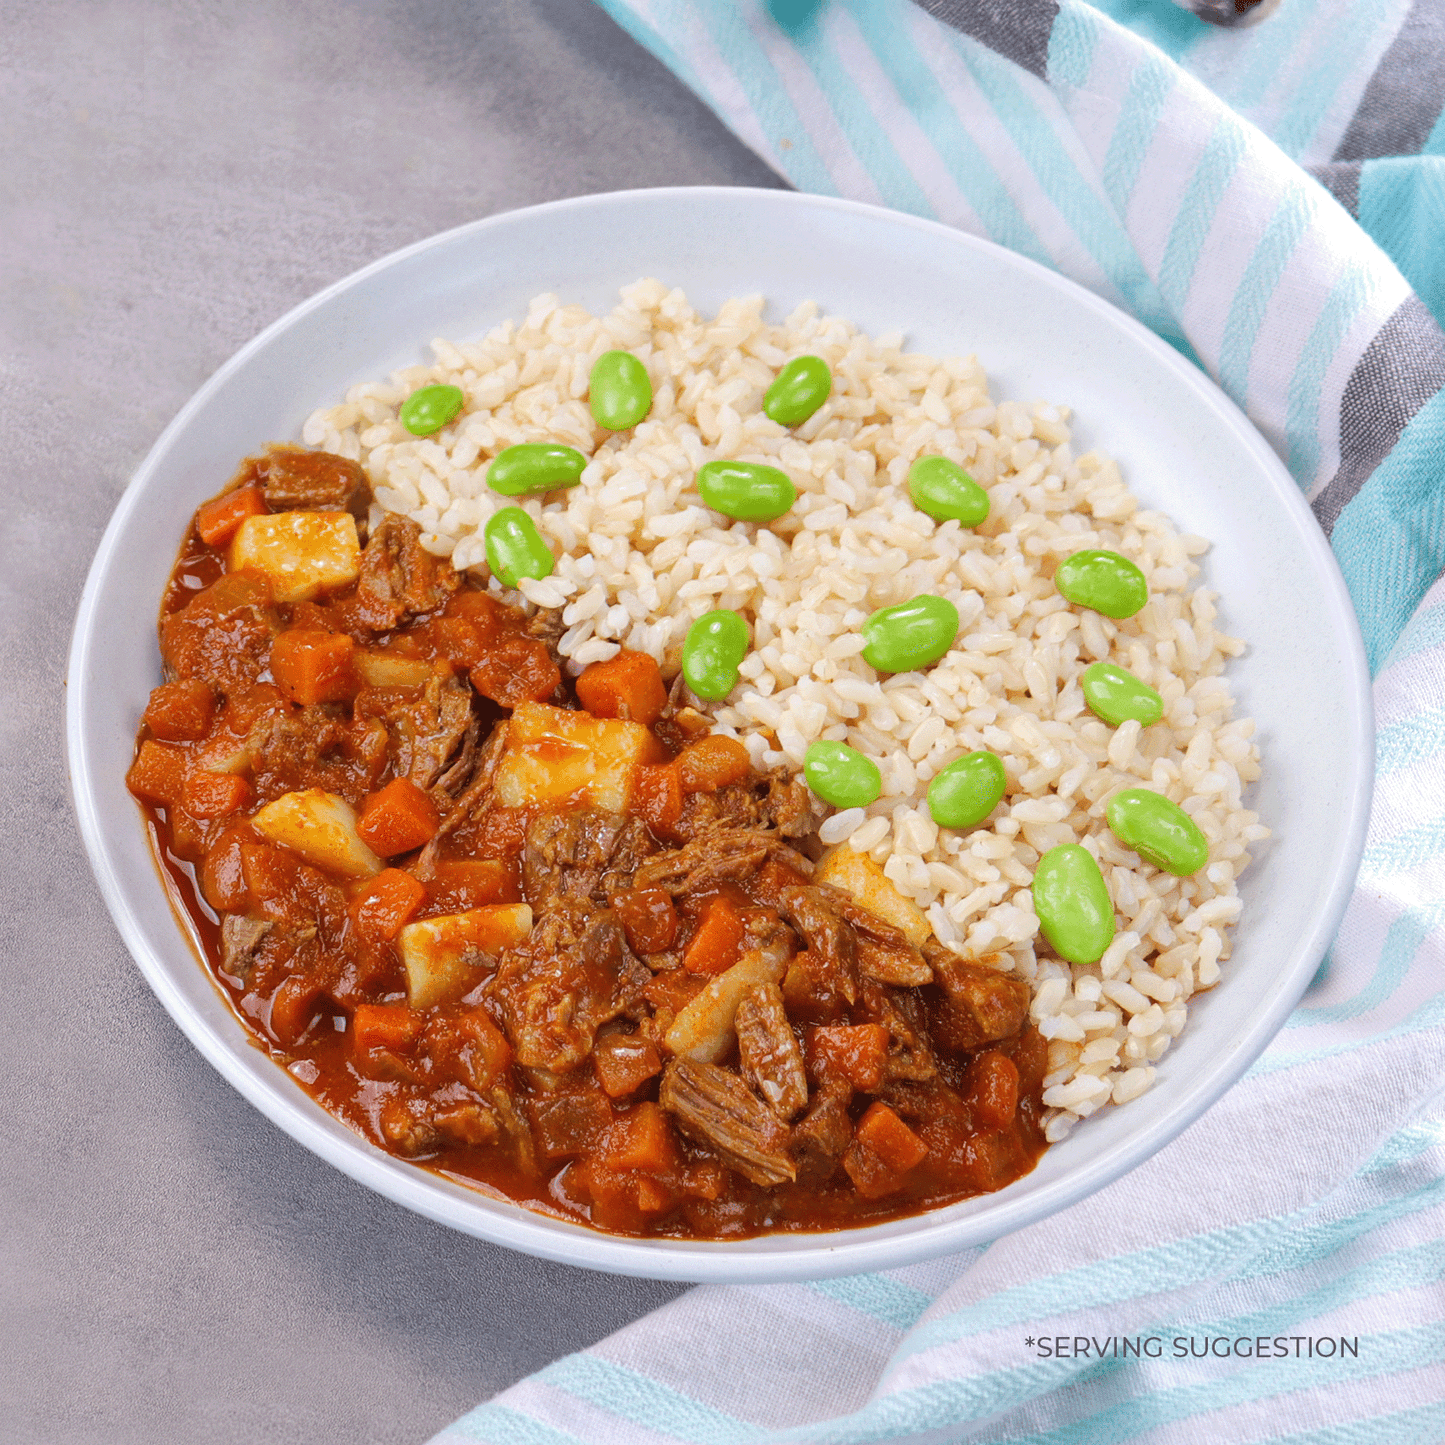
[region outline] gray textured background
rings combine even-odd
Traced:
[[[672,1297],[676,1287],[615,1279],[534,1261],[442,1230],[375,1196],[303,1152],[231,1091],[172,1026],[127,956],[94,888],[73,823],[61,750],[65,648],[88,562],[119,493],[165,423],[204,379],[254,333],[307,295],[396,247],[488,213],[584,192],[669,184],[779,185],[774,175],[588,0],[479,0],[475,3],[144,3],[140,0],[7,1],[0,9],[0,509],[3,606],[0,957],[0,1438],[15,1445],[420,1441],[483,1396]]]

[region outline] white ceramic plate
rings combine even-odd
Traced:
[[[930,222],[852,203],[763,190],[671,189],[592,196],[497,216],[430,239],[374,264],[296,308],[235,355],[177,415],[130,484],[103,538],[79,608],[70,660],[67,741],[78,818],[101,890],[126,943],[162,1003],[203,1054],[264,1114],[314,1152],[385,1195],[444,1224],[537,1255],[604,1270],[673,1279],[755,1281],[820,1277],[897,1266],[990,1240],[1069,1205],[1140,1163],[1182,1130],[1239,1078],[1277,1030],[1306,986],[1342,916],[1362,846],[1371,781],[1372,731],[1367,670],[1353,612],[1329,549],[1289,475],[1242,415],[1202,374],[1156,337],[1082,288],[1015,254]],[[807,297],[877,333],[902,329],[916,350],[979,354],[998,398],[1047,399],[1075,409],[1077,443],[1113,454],[1140,500],[1215,541],[1205,576],[1222,594],[1222,625],[1252,645],[1230,671],[1242,711],[1258,719],[1265,773],[1251,800],[1276,835],[1243,879],[1244,913],[1223,985],[1191,1006],[1188,1028],[1162,1061],[1154,1089],[1128,1106],[1104,1111],[1047,1152],[1034,1172],[1003,1191],[919,1217],[833,1235],[768,1237],[730,1244],[624,1240],[531,1213],[388,1157],[328,1115],[250,1041],[195,957],[167,901],[136,807],[123,784],[141,711],[160,670],[153,622],[187,517],[266,441],[298,437],[303,418],[356,383],[423,360],[432,337],[467,339],[524,310],[542,290],[599,311],[614,305],[618,288],[648,275],[682,287],[704,312],[736,294],[764,293],[779,315]]]

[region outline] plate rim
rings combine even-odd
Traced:
[[[1267,1047],[1303,994],[1338,927],[1351,897],[1368,826],[1374,767],[1372,695],[1364,645],[1352,602],[1327,539],[1295,482],[1260,432],[1211,378],[1140,322],[1072,279],[1006,247],[938,222],[862,202],[789,190],[718,186],[677,186],[592,193],[501,211],[411,242],[349,273],[289,308],[226,359],[190,396],[155,440],[119,498],[96,549],[76,611],[67,661],[65,747],[69,789],[86,854],[106,906],[132,959],[171,1018],[200,1053],[248,1102],[305,1148],[381,1195],[443,1225],[546,1259],[618,1274],[671,1280],[752,1283],[823,1278],[918,1262],[991,1240],[1046,1218],[1131,1172],[1199,1118],[1229,1090]],[[226,382],[277,336],[340,296],[417,255],[519,222],[609,206],[687,202],[703,195],[787,208],[832,210],[919,230],[1001,259],[1043,288],[1061,293],[1142,348],[1200,398],[1261,465],[1301,540],[1327,578],[1332,629],[1352,684],[1347,709],[1362,742],[1345,802],[1342,841],[1314,927],[1295,949],[1297,978],[1242,1029],[1203,1094],[1065,1178],[1014,1202],[1007,1223],[980,1225],[971,1215],[902,1235],[868,1238],[866,1229],[830,1235],[770,1235],[739,1243],[632,1239],[545,1216],[460,1185],[464,1200],[434,1186],[446,1177],[396,1160],[351,1131],[340,1139],[297,1103],[320,1109],[299,1087],[285,1091],[261,1085],[170,979],[168,969],[152,952],[104,844],[96,786],[83,728],[89,689],[86,667],[101,594],[122,531],[141,503],[141,495],[193,418]],[[478,1201],[508,1208],[475,1209]]]

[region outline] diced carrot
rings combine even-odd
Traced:
[[[156,738],[168,741],[198,740],[209,732],[215,715],[215,698],[208,684],[198,679],[183,679],[163,684],[152,691],[142,719]]]
[[[613,1099],[622,1098],[635,1092],[642,1083],[661,1071],[661,1061],[657,1048],[649,1041],[636,1035],[610,1034],[598,1039],[593,1048],[593,1064],[600,1084],[604,1092]]]
[[[195,818],[208,820],[228,817],[242,810],[250,800],[252,792],[251,786],[245,778],[235,774],[212,772],[195,768],[187,774],[182,790],[180,804],[181,810]]]
[[[384,1004],[363,1003],[357,1006],[352,1016],[352,1039],[354,1051],[360,1055],[383,1049],[402,1054],[410,1049],[420,1035],[423,1021],[419,1014],[404,1003]]]
[[[844,1153],[842,1164],[860,1196],[870,1200],[884,1197],[901,1189],[906,1181],[869,1147],[855,1138]]]
[[[696,975],[710,976],[720,974],[737,962],[744,933],[743,921],[737,909],[726,896],[719,894],[709,900],[699,920],[697,928],[684,953],[683,966],[686,971]]]
[[[439,829],[441,820],[437,809],[427,794],[408,778],[396,778],[379,791],[366,797],[356,828],[357,834],[380,857],[392,857],[420,847],[431,840]]]
[[[242,869],[240,848],[250,832],[243,825],[225,829],[206,852],[200,872],[201,892],[207,903],[219,912],[244,912],[250,899]]]
[[[500,630],[508,616],[510,609],[485,592],[474,589],[463,588],[455,593],[448,601],[444,610],[444,617],[461,619],[470,623],[484,641]]]
[[[475,1007],[459,1015],[442,1015],[431,1022],[426,1029],[427,1049],[436,1067],[454,1071],[457,1077],[480,1093],[486,1094],[510,1065],[513,1055],[511,1044],[482,1007]]]
[[[613,896],[612,905],[621,922],[630,947],[637,953],[655,953],[670,948],[675,941],[680,927],[680,921],[670,895],[663,889],[628,889]]]
[[[746,747],[737,740],[723,735],[715,734],[700,739],[684,749],[676,759],[682,793],[711,792],[747,777],[751,771],[751,762]]]
[[[888,1105],[876,1100],[864,1114],[855,1129],[855,1136],[870,1147],[890,1168],[904,1174],[918,1164],[929,1153],[926,1144]]]
[[[720,1197],[727,1184],[727,1169],[715,1158],[703,1156],[686,1162],[680,1172],[680,1182],[684,1194],[712,1201]]]
[[[441,913],[462,912],[489,905],[517,903],[523,901],[519,861],[515,857],[447,861],[437,864],[427,886],[433,912]]]
[[[236,530],[247,517],[266,514],[269,510],[260,488],[244,487],[225,494],[202,505],[196,513],[197,530],[202,540],[208,547],[219,548],[228,543]]]
[[[653,1174],[674,1173],[681,1161],[677,1142],[668,1116],[656,1102],[645,1101],[636,1105],[612,1124],[597,1152],[600,1160],[608,1167],[619,1170],[639,1170]]]
[[[770,860],[760,868],[752,885],[752,892],[763,904],[775,908],[779,903],[782,891],[787,888],[808,885],[811,881],[795,868],[776,860]]]
[[[275,683],[291,701],[303,705],[350,700],[358,692],[359,680],[353,667],[355,643],[347,634],[293,628],[280,634],[272,645],[270,667]]]
[[[561,682],[561,674],[544,644],[538,640],[517,634],[510,634],[491,644],[480,662],[471,669],[470,679],[478,691],[504,708],[515,708],[523,702],[544,702],[555,693]]]
[[[819,1081],[831,1076],[845,1079],[860,1091],[873,1092],[881,1086],[888,1053],[889,1031],[885,1025],[866,1024],[862,1025],[827,1025],[814,1027],[808,1031],[805,1050],[805,1061],[808,1073]]]
[[[179,803],[184,785],[186,770],[186,755],[181,748],[168,744],[147,740],[141,743],[136,758],[126,776],[127,786],[134,795],[152,803],[173,808]]]
[[[994,1049],[975,1056],[964,1077],[978,1128],[986,1130],[1004,1129],[1013,1123],[1018,1105],[1020,1077],[1018,1068],[1010,1058]]]
[[[646,1173],[639,1173],[633,1180],[634,1195],[639,1210],[645,1215],[664,1214],[676,1204],[678,1195],[668,1182]]]
[[[320,982],[307,974],[296,974],[287,978],[277,990],[271,1001],[269,1024],[271,1032],[284,1047],[293,1047],[304,1034],[315,1016],[322,989]]]
[[[628,719],[649,726],[661,716],[667,705],[668,693],[656,661],[648,654],[622,649],[613,658],[588,665],[576,680],[577,698],[586,711],[597,717]]]
[[[664,838],[671,838],[682,811],[682,793],[678,771],[674,763],[638,765],[634,770],[627,809],[640,817],[655,833]]]
[[[348,910],[353,921],[365,936],[385,942],[393,941],[402,927],[413,917],[427,897],[426,887],[409,874],[399,869],[389,868],[374,876],[352,899]]]
[[[469,619],[457,616],[445,616],[432,620],[422,631],[438,656],[445,659],[459,669],[466,670],[480,663],[486,655],[486,648],[482,634]]]

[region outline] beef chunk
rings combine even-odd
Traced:
[[[935,959],[934,972],[944,995],[933,1011],[932,1030],[935,1039],[954,1050],[973,1050],[984,1044],[1012,1037],[1018,1033],[1026,1020],[1030,996],[1028,987],[1021,979],[951,956],[947,960]]]
[[[677,835],[685,840],[696,839],[717,828],[773,830],[781,837],[800,838],[812,833],[822,818],[822,807],[801,780],[789,776],[786,769],[779,769],[770,774],[739,783],[727,785],[712,792],[694,792],[685,797],[683,812],[675,828]]]
[[[289,791],[317,787],[342,796],[355,806],[377,780],[386,760],[383,735],[377,734],[373,723],[363,719],[348,724],[339,706],[321,703],[294,710],[266,711],[252,726],[244,744],[251,760],[254,784],[258,798],[271,799]]]
[[[535,912],[544,912],[558,903],[606,902],[613,892],[627,888],[638,865],[657,848],[645,825],[638,819],[593,809],[576,810],[546,810],[535,817],[528,826],[522,861],[524,893]]]
[[[349,511],[359,518],[365,516],[370,497],[370,488],[364,473],[357,463],[339,455],[283,445],[274,445],[251,463],[251,473],[260,484],[268,506],[274,511],[295,510]]]
[[[775,982],[757,985],[743,1000],[734,1020],[743,1077],[784,1118],[790,1118],[808,1104],[808,1091],[802,1052],[787,1016],[781,991]]]
[[[557,660],[557,644],[566,631],[567,626],[563,619],[563,608],[541,608],[527,622],[525,630],[527,635],[544,643],[553,659]]]
[[[777,856],[805,872],[810,871],[811,865],[778,840],[775,834],[750,829],[718,828],[689,841],[680,849],[664,853],[649,860],[638,869],[634,886],[662,888],[675,895],[713,891],[721,882],[749,877],[769,856]]]
[[[190,600],[186,607],[163,618],[160,629],[160,648],[170,678],[201,679],[223,695],[231,696],[253,686],[269,664],[272,641],[280,625],[265,578],[243,571],[224,575]]]
[[[374,529],[361,555],[359,577],[350,610],[361,623],[375,631],[390,631],[411,617],[438,611],[458,588],[459,576],[446,559],[434,558],[420,544],[421,529],[409,519],[389,512]]]
[[[860,971],[865,978],[897,987],[921,987],[933,981],[933,971],[919,950],[904,941],[898,947],[880,944],[860,933],[858,937],[858,959]]]
[[[783,889],[779,898],[779,911],[805,939],[810,967],[825,980],[830,990],[851,1005],[857,1000],[859,991],[857,934],[839,910],[836,890],[810,886],[797,886]]]
[[[518,1063],[562,1075],[588,1059],[598,1027],[635,1007],[651,975],[628,950],[620,923],[610,910],[559,905],[542,915],[527,939],[504,954],[485,991],[498,1005]]]
[[[884,1025],[889,1030],[889,1045],[884,1079],[928,1080],[938,1075],[938,1065],[928,1036],[926,1012],[919,994],[869,983],[865,987],[864,996],[870,1020]]]
[[[755,1095],[735,1073],[718,1065],[677,1058],[668,1066],[660,1086],[659,1104],[673,1115],[682,1134],[714,1150],[724,1162],[755,1184],[766,1186],[793,1181],[797,1171],[787,1151],[789,1131],[770,1107]]]
[[[812,1108],[794,1128],[792,1134],[792,1154],[796,1162],[797,1182],[809,1188],[815,1188],[826,1182],[835,1171],[852,1138],[852,1125],[848,1112],[852,1090],[845,1084],[830,1083],[819,1090]]]
[[[254,919],[234,914],[225,914],[221,927],[222,967],[224,972],[240,979],[247,982],[255,965],[257,950],[274,925],[271,921]]]
[[[469,740],[474,744],[477,733],[470,688],[442,667],[435,668],[419,697],[406,697],[387,702],[377,714],[387,731],[393,773],[407,777],[423,790],[432,789],[449,770],[449,763],[466,751]],[[369,710],[364,700],[358,712]]]

